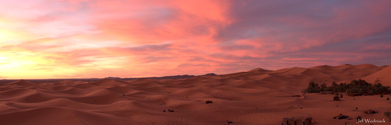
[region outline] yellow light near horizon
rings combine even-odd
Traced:
[[[6,64],[10,63],[9,62],[9,59],[5,57],[0,56],[0,66]]]
[[[18,38],[18,35],[17,34],[12,32],[12,31],[1,29],[0,30],[0,42],[4,42],[4,40],[12,40]]]
[[[0,56],[0,63],[6,60],[8,58]]]
[[[43,58],[34,54],[35,53],[23,52],[19,52],[17,56],[16,56],[12,53],[4,54],[0,55],[0,64],[1,74],[0,74],[2,77],[11,78],[34,78],[38,77],[43,74],[49,74],[43,72],[46,71],[41,69],[44,68],[46,64],[50,64],[50,62],[49,62]]]

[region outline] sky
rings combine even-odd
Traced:
[[[43,79],[66,78],[141,77],[177,75],[199,75],[209,73],[223,74],[246,71],[256,68],[262,68],[272,70],[291,67],[309,67],[321,65],[364,64],[369,63],[379,66],[391,64],[391,1],[387,0],[330,0],[324,1],[302,0],[270,0],[266,1],[258,0],[0,0],[0,79]]]

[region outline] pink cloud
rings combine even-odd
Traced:
[[[175,75],[180,74],[203,74],[211,72],[226,73],[249,70],[257,67],[272,69],[300,66],[308,67],[322,64],[335,65],[349,63],[357,64],[362,63],[373,63],[377,65],[384,65],[389,61],[383,58],[391,58],[390,36],[391,28],[390,2],[386,1],[369,2],[363,1],[348,2],[338,1],[327,1],[317,2],[303,1],[299,2],[279,1],[234,1],[212,0],[193,1],[173,0],[154,1],[136,0],[129,1],[117,0],[106,1],[86,0],[63,0],[61,1],[28,1],[23,3],[10,1],[0,3],[0,28],[7,30],[1,32],[21,33],[18,37],[11,35],[5,36],[13,41],[0,42],[0,52],[18,56],[14,53],[27,53],[38,56],[41,62],[35,59],[25,60],[32,62],[36,61],[35,70],[49,71],[56,71],[60,67],[67,67],[78,70],[67,75],[55,74],[50,77],[68,77],[143,76]],[[2,25],[1,20],[8,23]]]
[[[228,5],[223,2],[216,1],[210,2],[211,1],[193,2],[174,1],[156,2],[152,5],[148,2],[142,1],[122,2],[124,1],[106,1],[104,2],[97,2],[92,5],[93,11],[96,13],[92,14],[97,18],[93,22],[97,28],[109,35],[117,39],[138,44],[153,43],[159,43],[167,41],[177,41],[186,40],[187,43],[189,39],[194,39],[194,41],[204,36],[212,36],[216,28],[220,27],[228,23],[224,13]],[[205,5],[196,7],[195,5]]]

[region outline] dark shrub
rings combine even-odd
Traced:
[[[357,119],[357,121],[361,120],[362,118],[363,117],[359,116],[355,119]]]
[[[391,113],[390,111],[386,111],[385,113],[384,111],[384,115],[387,117],[389,117]]]

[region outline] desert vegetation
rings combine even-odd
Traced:
[[[384,115],[389,119],[390,122],[391,120],[391,116],[390,118],[391,112],[390,111],[386,111],[385,113],[384,111]]]
[[[344,92],[348,94],[354,94],[358,95],[363,94],[371,95],[376,94],[387,94],[391,92],[391,90],[389,86],[384,86],[380,83],[373,84],[369,83],[364,80],[358,79],[360,80],[353,80],[349,83],[342,83],[338,84],[334,82],[330,85],[332,86],[327,86],[325,83],[319,86],[320,85],[314,82],[309,82],[309,84],[307,88],[306,88],[304,92],[309,93],[317,93],[327,91],[331,91],[335,93],[339,93]]]

